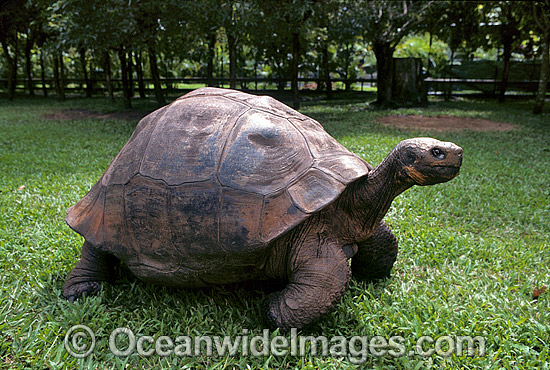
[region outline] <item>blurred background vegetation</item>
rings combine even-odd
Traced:
[[[378,89],[377,103],[386,104],[392,101],[392,57],[413,57],[422,59],[424,76],[440,81],[447,79],[446,90],[475,90],[494,94],[503,102],[508,89],[539,94],[536,112],[542,111],[548,78],[548,45],[550,41],[550,4],[548,0],[527,2],[505,1],[448,1],[234,0],[168,1],[138,0],[83,1],[79,0],[6,0],[0,7],[0,37],[3,53],[0,63],[0,91],[13,100],[17,91],[45,95],[54,90],[61,100],[70,92],[108,95],[113,99],[119,92],[128,108],[134,95],[143,97],[153,92],[159,105],[166,104],[166,92],[208,85],[247,89],[288,89],[293,92],[295,107],[299,104],[299,89],[324,90],[330,99],[333,90]],[[452,79],[491,79],[493,83],[481,82],[463,84],[448,82]]]

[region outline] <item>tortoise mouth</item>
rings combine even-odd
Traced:
[[[451,170],[458,170],[461,168],[461,164],[429,164],[431,165],[427,165],[421,166],[421,168],[428,172],[432,171]]]
[[[443,168],[456,168],[458,169],[462,166],[458,165],[434,165],[430,167]]]
[[[460,165],[454,164],[440,164],[436,165],[423,166],[417,169],[421,175],[416,178],[417,184],[424,185],[433,185],[435,184],[449,181],[458,176],[460,169]]]
[[[449,180],[455,177],[459,174],[460,166],[456,165],[445,165],[443,166],[436,166],[441,177],[442,177]]]

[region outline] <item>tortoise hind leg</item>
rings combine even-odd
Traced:
[[[366,281],[372,281],[389,277],[392,268],[397,256],[398,250],[398,243],[396,238],[385,222],[381,221],[378,227],[369,239],[364,242],[358,244],[358,252],[353,256],[351,264],[352,273],[355,278]]]
[[[65,282],[63,292],[63,296],[71,302],[82,297],[94,295],[100,290],[102,281],[107,281],[111,277],[114,264],[115,257],[109,254],[99,251],[91,244],[85,241],[83,245],[81,258],[75,267],[68,276]]]

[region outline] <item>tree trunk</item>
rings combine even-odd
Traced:
[[[426,72],[426,76],[429,77],[430,77],[431,60],[430,61],[432,48],[433,40],[433,33],[431,32],[429,32],[429,45],[427,61]]]
[[[104,62],[104,70],[106,83],[108,92],[109,98],[111,102],[114,102],[114,95],[113,88],[111,80],[111,71],[110,54],[108,50],[104,52],[103,56]]]
[[[59,63],[58,56],[54,54],[53,59],[53,63],[54,61],[53,68],[54,86],[58,100],[60,97],[60,92],[59,73]]]
[[[323,55],[322,50],[321,48],[321,53],[319,53],[319,60],[316,67],[317,69],[317,77],[316,82],[317,86],[315,88],[316,92],[320,92],[324,90],[324,72],[321,71],[321,67],[323,64]]]
[[[17,53],[14,57],[10,53],[7,44],[2,40],[2,45],[6,58],[8,62],[8,79],[7,83],[8,93],[9,100],[13,100],[15,96],[15,90],[17,79],[16,81],[17,67]]]
[[[207,86],[211,86],[210,87],[214,86],[213,76],[214,66],[215,50],[216,34],[213,32],[208,35],[208,50],[207,73]]]
[[[231,33],[228,32],[227,35],[229,52],[230,72],[230,88],[232,89],[236,88],[237,68],[237,43],[238,39]]]
[[[135,54],[136,62],[136,71],[138,82],[138,86],[139,94],[141,99],[146,99],[145,88],[143,77],[142,55],[140,50]]]
[[[34,86],[32,78],[32,73],[31,50],[34,43],[34,41],[30,36],[28,33],[27,36],[25,47],[25,56],[26,68],[27,86],[30,96],[35,96]]]
[[[257,71],[258,65],[257,58],[254,58],[254,67],[255,89],[257,92],[258,88],[258,80]]]
[[[219,76],[221,80],[219,84],[220,86],[220,83],[223,88],[224,81],[223,83],[224,71],[224,54],[223,45],[219,47],[221,48],[219,55],[220,59],[219,64]]]
[[[510,62],[512,51],[512,38],[504,38],[503,49],[503,64],[504,62],[502,76],[498,100],[501,103],[505,101],[505,95],[507,88],[508,81],[510,68]]]
[[[327,99],[331,100],[333,96],[332,91],[332,84],[330,75],[329,60],[328,45],[326,42],[323,46],[322,53],[322,61],[323,71],[326,88],[326,93]]]
[[[415,105],[428,102],[422,74],[422,62],[420,58],[397,58],[393,60],[394,66],[394,72],[392,84],[392,100],[400,104]]]
[[[118,54],[121,65],[121,74],[123,90],[123,98],[124,108],[127,109],[131,108],[131,98],[130,89],[128,81],[128,66],[126,58],[126,53],[122,45],[118,50]]]
[[[350,72],[351,58],[351,47],[353,47],[349,44],[346,44],[345,48],[346,48],[345,60],[345,64],[344,68],[346,81],[345,82],[345,91],[349,92],[351,89],[350,75],[349,70]]]
[[[150,43],[148,46],[148,50],[150,69],[154,85],[155,96],[159,106],[163,106],[167,104],[162,90],[159,73],[157,61],[156,51],[154,46]]]
[[[452,68],[454,64],[454,50],[451,50],[451,55],[450,64],[448,67],[449,83],[447,93],[446,91],[445,96],[444,100],[446,101],[449,101],[452,95],[452,79],[453,77],[452,72]]]
[[[293,106],[295,110],[300,108],[299,94],[298,85],[298,80],[300,51],[300,47],[299,32],[293,32],[292,37],[292,51],[291,74],[292,74],[291,78],[291,85],[293,96]]]
[[[129,85],[129,89],[130,97],[134,97],[134,85],[133,72],[134,68],[133,59],[133,53],[128,51],[127,55],[128,75]]]
[[[48,90],[46,86],[45,71],[44,53],[42,49],[40,51],[40,66],[41,74],[42,88],[44,97],[47,97],[48,95]]]
[[[61,54],[57,54],[53,56],[54,64],[54,81],[57,98],[62,101],[66,100],[65,99],[64,84],[62,80],[62,69],[63,69],[62,65],[63,63]],[[61,61],[61,66],[60,64]]]
[[[280,64],[276,64],[277,78],[277,90],[280,92],[284,91],[286,87],[287,82],[284,69]]]
[[[389,43],[379,42],[375,42],[373,45],[373,51],[374,51],[377,63],[377,105],[384,106],[391,104],[392,100],[392,91],[391,91],[393,75],[393,55],[394,49]]]
[[[65,66],[64,65],[63,57],[62,53],[59,53],[59,78],[62,100],[65,100],[66,96],[65,92],[66,80]]]
[[[550,71],[550,35],[548,32],[544,37],[545,42],[542,45],[542,60],[539,83],[537,94],[535,100],[535,104],[533,110],[533,114],[541,114],[543,111],[546,95],[548,82]]]
[[[79,53],[80,57],[80,61],[83,77],[86,85],[85,92],[85,96],[87,97],[91,97],[92,95],[92,83],[91,83],[87,69],[86,54],[86,49],[84,48],[80,48]]]
[[[162,69],[162,74],[167,77],[172,75],[170,71],[174,70],[172,60],[168,59],[169,60],[164,60],[162,63],[162,67],[163,68],[159,68],[159,76],[160,74],[160,70]],[[173,91],[174,87],[174,83],[173,81],[169,79],[165,79],[164,84],[164,91],[171,92]]]

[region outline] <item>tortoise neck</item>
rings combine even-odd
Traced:
[[[359,179],[348,187],[349,191],[346,201],[346,208],[352,218],[360,222],[360,228],[359,233],[363,235],[372,233],[379,224],[389,209],[394,198],[412,186],[413,184],[399,169],[400,164],[396,148],[375,168],[367,175]]]

